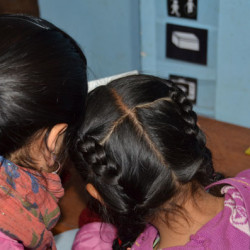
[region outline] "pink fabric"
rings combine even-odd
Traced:
[[[170,250],[183,250],[228,249],[234,250],[243,249],[250,249],[250,170],[245,170],[236,177],[223,180],[213,184],[208,187],[209,188],[214,185],[223,184],[225,185],[221,191],[225,196],[224,209],[198,231],[195,235],[191,235],[190,240],[185,246],[179,246],[168,248]],[[73,250],[78,250],[82,249],[91,250],[111,250],[113,241],[116,237],[116,229],[111,225],[97,222],[85,225],[80,230],[77,235],[73,246]],[[153,226],[149,225],[137,239],[131,249],[134,250],[153,250],[153,243],[157,236],[158,232]]]
[[[193,249],[197,250],[214,249],[229,249],[233,250],[244,249],[250,249],[250,225],[249,227],[250,219],[250,169],[242,172],[235,178],[231,178],[220,181],[209,186],[209,187],[220,184],[226,184],[221,191],[225,196],[224,209],[205,225],[194,235],[191,235],[190,240],[185,246],[180,246],[165,248],[171,250],[189,250]],[[153,243],[158,233],[156,229],[152,226],[148,226],[142,234],[137,239],[132,248],[132,250],[136,250],[140,249],[147,250],[152,250]]]
[[[19,243],[15,240],[12,239],[4,234],[5,233],[0,232],[0,249],[5,250],[3,249],[10,250],[24,250],[24,246],[20,243]]]
[[[116,237],[116,231],[115,227],[109,224],[105,223],[98,222],[95,222],[84,225],[77,234],[73,245],[72,250],[111,250],[112,248],[113,241]]]

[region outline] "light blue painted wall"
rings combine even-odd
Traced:
[[[120,73],[136,69],[140,70],[140,47],[139,24],[139,0],[85,0],[39,0],[41,16],[57,25],[71,35],[80,45],[87,57],[89,68],[89,79],[95,79]]]
[[[250,8],[250,0],[220,0],[218,46],[218,73],[216,95],[216,118],[225,121],[250,127],[250,31],[250,22],[249,18]]]
[[[243,126],[250,127],[250,58],[249,54],[250,48],[250,23],[249,19],[250,7],[250,0],[198,0],[198,21],[167,16],[166,0],[75,0],[71,1],[65,0],[39,0],[41,16],[53,22],[74,37],[83,49],[88,58],[89,66],[93,73],[89,72],[90,79],[94,79],[137,69],[145,73],[155,74],[164,77],[174,74],[198,78],[198,98],[195,110],[200,114]],[[165,23],[170,23],[206,29],[208,30],[208,66],[199,65],[165,58]]]
[[[250,127],[250,59],[249,53],[250,49],[250,23],[249,19],[250,7],[250,1],[246,0],[198,0],[198,15],[197,20],[192,20],[167,16],[167,0],[140,0],[141,40],[142,60],[142,71],[146,73],[155,74],[160,76],[167,77],[171,74],[193,77],[198,79],[198,95],[197,104],[194,108],[199,114],[216,118],[216,119],[248,127]],[[169,59],[165,57],[166,51],[165,46],[166,42],[165,31],[165,27],[166,23],[181,25],[208,30],[208,45],[207,64],[206,66],[194,64],[178,60]]]
[[[215,98],[216,86],[217,64],[216,58],[217,48],[217,36],[219,0],[198,0],[198,14],[197,21],[195,20],[172,17],[168,16],[167,9],[167,0],[140,0],[140,6],[141,32],[142,36],[141,40],[142,60],[142,70],[144,73],[155,74],[168,78],[170,74],[192,77],[198,79],[197,100],[197,104],[194,108],[199,114],[214,117],[215,115]],[[197,28],[208,29],[208,45],[207,66],[166,58],[166,23],[187,26]]]

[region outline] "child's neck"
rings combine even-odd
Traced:
[[[197,195],[195,199],[189,199],[182,207],[186,210],[183,210],[184,214],[189,214],[186,218],[180,215],[169,215],[169,225],[164,223],[164,219],[160,219],[156,220],[153,224],[158,230],[160,235],[160,240],[155,249],[158,249],[170,247],[184,245],[189,242],[190,236],[194,234],[204,225],[208,222],[220,212],[224,207],[224,198],[212,196],[211,194],[207,193],[203,190],[200,190]],[[164,218],[164,213],[163,213],[161,218]],[[171,216],[175,217],[173,219],[172,221]]]

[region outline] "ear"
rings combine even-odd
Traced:
[[[90,183],[89,182],[86,186],[86,189],[91,196],[100,202],[103,203],[102,199],[100,195],[94,186]]]
[[[61,124],[56,124],[51,130],[48,136],[47,141],[47,146],[51,152],[53,152],[55,151],[57,142],[59,137],[64,133],[68,126],[66,123],[59,123]]]

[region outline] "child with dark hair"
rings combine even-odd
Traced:
[[[80,133],[74,156],[76,166],[87,184],[86,189],[93,198],[90,207],[102,216],[102,220],[107,223],[93,223],[83,226],[76,237],[73,249],[125,249],[129,248],[146,250],[153,249],[250,249],[250,232],[249,228],[250,210],[250,170],[244,171],[235,178],[225,179],[219,174],[214,171],[210,150],[206,146],[206,140],[202,131],[197,124],[197,115],[192,109],[192,105],[183,92],[169,81],[146,75],[137,75],[123,78],[114,81],[105,86],[98,87],[89,94],[87,101],[87,109],[85,115],[85,121]]]
[[[87,94],[86,58],[74,40],[65,33],[50,23],[42,19],[23,15],[0,15],[0,171],[0,249],[56,249],[51,229],[56,223],[60,214],[60,210],[57,204],[58,200],[64,193],[60,179],[57,173],[68,153],[68,149],[73,145],[77,130],[80,126],[84,115],[85,101]]]

